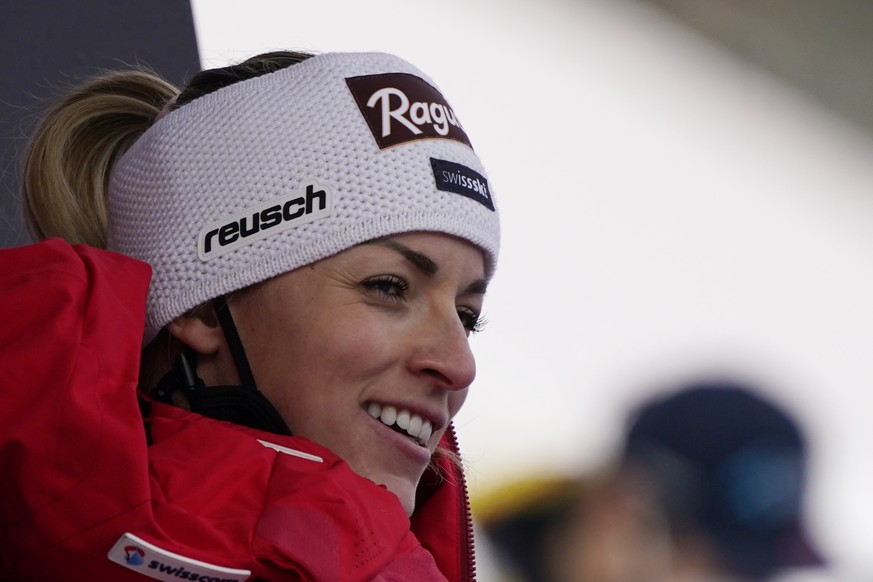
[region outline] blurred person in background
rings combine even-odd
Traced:
[[[505,511],[484,511],[483,527],[498,559],[505,566],[506,580],[569,582],[728,582],[800,579],[825,574],[825,562],[806,532],[804,512],[807,454],[806,439],[796,421],[778,405],[762,397],[754,388],[735,381],[696,381],[642,403],[631,416],[619,460],[613,466],[555,488],[556,480]]]

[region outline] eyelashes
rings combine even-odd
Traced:
[[[405,281],[398,277],[391,275],[385,275],[368,279],[362,282],[362,287],[368,291],[389,299],[396,301],[404,300],[408,287]]]
[[[465,328],[469,334],[474,334],[483,331],[488,321],[478,313],[471,310],[468,311],[463,309],[458,311],[458,314]]]
[[[392,302],[400,303],[406,300],[409,286],[402,278],[392,275],[383,275],[367,279],[361,283],[362,289]],[[459,307],[457,312],[459,318],[468,334],[478,333],[483,330],[487,322],[479,312],[467,307]]]

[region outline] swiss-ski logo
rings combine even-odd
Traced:
[[[484,176],[464,165],[431,157],[431,164],[437,189],[465,196],[480,203],[493,211],[495,210],[487,180]]]
[[[379,147],[383,149],[414,140],[440,138],[454,140],[473,147],[459,120],[440,92],[426,81],[414,75],[403,73],[387,73],[346,78],[346,82]]]

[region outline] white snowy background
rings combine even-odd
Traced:
[[[631,0],[444,0],[440,2],[385,0],[316,2],[192,0],[199,46],[204,67],[224,65],[266,50],[282,48],[393,52],[415,63],[437,81],[460,116],[487,168],[502,215],[504,239],[500,264],[486,306],[487,330],[473,339],[480,372],[457,424],[474,496],[527,472],[588,471],[607,461],[617,448],[627,410],[658,386],[700,371],[735,371],[767,384],[768,393],[789,409],[805,427],[813,445],[809,506],[813,534],[823,550],[849,571],[873,576],[873,309],[873,138],[781,83],[724,52],[659,13]]]

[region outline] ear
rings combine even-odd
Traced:
[[[172,337],[197,353],[197,375],[204,381],[207,386],[228,385],[240,384],[234,361],[229,349],[222,329],[217,320],[212,306],[208,305],[199,310],[196,314],[183,315],[176,318],[169,323],[167,328]]]
[[[224,335],[214,316],[211,312],[211,306],[209,306],[210,313],[208,317],[201,315],[185,315],[179,316],[170,322],[167,327],[170,334],[185,345],[201,355],[213,355],[224,345]]]

